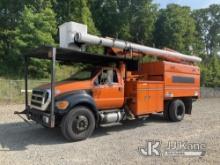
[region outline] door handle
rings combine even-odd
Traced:
[[[118,90],[121,91],[122,91],[122,87],[118,87]]]

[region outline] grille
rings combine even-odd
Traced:
[[[50,102],[50,94],[49,90],[35,90],[37,89],[33,90],[31,100],[31,107],[35,108],[36,109],[42,110],[46,110]]]

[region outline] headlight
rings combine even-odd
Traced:
[[[69,102],[65,100],[63,101],[59,101],[55,103],[57,104],[55,104],[57,108],[61,110],[65,110],[69,105]]]
[[[57,88],[55,91],[55,95],[59,95],[61,93],[59,89],[58,91]]]

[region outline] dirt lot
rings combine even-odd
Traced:
[[[132,121],[126,124],[121,124],[105,128],[100,128],[96,130],[92,137],[84,141],[73,143],[67,143],[60,133],[59,129],[46,129],[33,123],[29,125],[13,114],[15,110],[19,111],[23,109],[23,105],[1,105],[0,110],[0,164],[23,164],[21,165],[39,164],[100,164],[167,164],[220,164],[219,148],[220,144],[220,98],[216,99],[203,99],[194,103],[192,116],[185,116],[184,121],[177,123],[172,123],[164,121],[160,115],[154,115],[146,120]],[[166,146],[169,140],[186,141],[193,143],[206,143],[206,154],[202,157],[173,157],[169,156],[151,157],[142,156],[138,151],[138,147],[146,145],[145,141],[151,139],[158,139],[162,141],[162,148]]]

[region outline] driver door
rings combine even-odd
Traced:
[[[120,76],[117,71],[116,69],[110,68],[106,68],[108,69],[103,69],[102,71],[97,77],[94,82],[93,95],[97,108],[103,110],[103,109],[120,108],[123,106],[124,100],[124,86],[122,80],[119,76]]]

